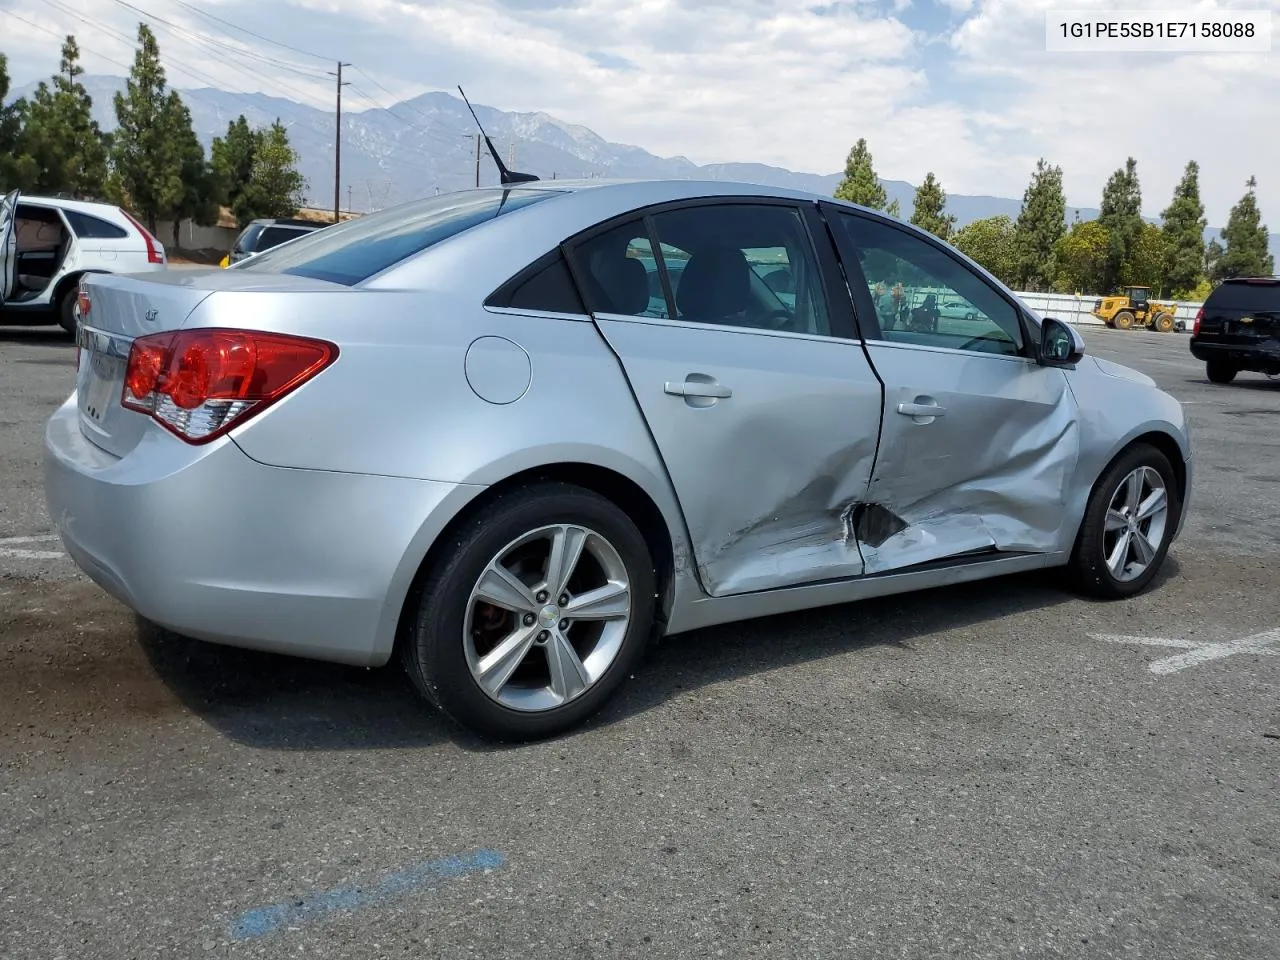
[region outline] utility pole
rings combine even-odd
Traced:
[[[348,186],[348,212],[350,213],[353,208],[353,188],[350,183]]]
[[[340,222],[340,190],[341,168],[341,140],[342,136],[341,113],[342,88],[347,85],[342,79],[343,68],[352,64],[338,61],[336,74],[330,71],[331,76],[336,76],[336,117],[335,140],[335,170],[334,193],[334,224]]]
[[[480,134],[475,134],[476,149],[475,168],[475,187],[480,187],[480,169],[481,161],[482,139]]]

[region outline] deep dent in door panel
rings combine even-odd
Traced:
[[[852,514],[866,494],[866,478],[855,466],[873,456],[877,436],[864,437],[831,455],[809,483],[789,494],[751,524],[736,530],[720,544],[706,544],[706,560],[698,565],[698,572],[708,591],[715,595],[773,588],[821,579],[857,576],[862,572],[862,554],[853,532]],[[797,429],[794,423],[760,418],[747,442],[768,443],[772,437],[785,444],[786,434]]]
[[[1048,552],[1057,548],[1064,517],[1064,492],[1076,468],[1080,439],[1074,404],[1058,403],[1051,417],[1032,415],[989,424],[973,432],[975,463],[988,462],[990,452],[999,451],[1000,470],[970,476],[941,490],[932,490],[927,478],[933,475],[929,458],[913,459],[908,447],[889,445],[881,451],[881,482],[873,482],[870,502],[898,520],[903,526],[876,544],[873,529],[858,527],[868,575],[977,551]]]

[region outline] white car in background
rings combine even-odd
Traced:
[[[77,289],[81,276],[92,273],[132,274],[167,269],[165,248],[138,220],[121,208],[112,204],[56,198],[23,196],[15,190],[0,201],[0,325],[27,325],[60,324],[67,332],[75,334]]]

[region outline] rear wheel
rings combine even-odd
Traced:
[[[1175,319],[1171,314],[1165,313],[1161,313],[1156,315],[1152,322],[1152,329],[1162,333],[1172,332],[1175,327]]]
[[[78,286],[73,284],[62,293],[57,305],[59,325],[68,333],[74,337],[77,331],[77,314]]]
[[[1104,599],[1119,599],[1139,593],[1151,582],[1164,560],[1180,514],[1181,507],[1175,474],[1167,458],[1157,448],[1141,443],[1124,452],[1102,475],[1091,495],[1070,562],[1071,577],[1080,590]]]
[[[1135,321],[1135,317],[1133,313],[1126,310],[1121,310],[1113,317],[1113,326],[1118,329],[1126,330],[1131,328]]]
[[[411,636],[402,647],[402,660],[419,691],[462,725],[497,739],[530,740],[559,734],[583,722],[603,705],[639,663],[651,634],[655,600],[655,573],[644,537],[623,510],[594,492],[565,483],[543,483],[506,492],[480,510],[453,539],[423,586]]]
[[[1222,360],[1211,360],[1206,362],[1206,371],[1208,379],[1214,383],[1227,384],[1233,381],[1239,372],[1238,368]]]

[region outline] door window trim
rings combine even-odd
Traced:
[[[731,195],[664,201],[639,207],[592,225],[567,239],[561,243],[572,276],[585,305],[586,299],[583,293],[586,288],[578,255],[581,246],[598,236],[634,221],[641,225],[654,253],[670,318],[641,317],[603,313],[597,315],[613,320],[637,322],[694,329],[702,329],[826,341],[861,342],[852,302],[838,295],[844,280],[839,268],[839,255],[832,238],[825,230],[819,235],[815,229],[818,204],[812,200],[753,195]],[[662,213],[706,206],[782,206],[796,211],[815,258],[830,328],[830,334],[813,334],[728,325],[695,323],[674,318],[673,293],[652,219]]]
[[[1027,312],[1021,304],[957,256],[946,244],[927,232],[904,226],[888,217],[824,200],[817,205],[826,222],[842,266],[854,305],[856,319],[863,339],[868,343],[886,344],[901,348],[944,352],[958,355],[1038,363],[1038,332],[1028,322]],[[884,337],[861,264],[858,260],[851,240],[844,236],[832,216],[852,216],[887,227],[932,246],[996,295],[1009,306],[1017,320],[1023,341],[1016,355],[996,354],[932,344],[920,344],[889,340]]]

